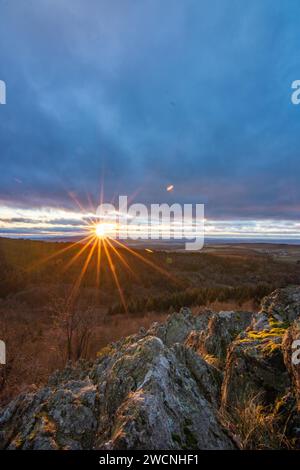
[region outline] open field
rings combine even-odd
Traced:
[[[253,257],[257,256],[261,257],[265,257],[272,260],[291,262],[291,263],[299,261],[300,263],[300,245],[296,244],[276,243],[236,243],[232,244],[218,244],[216,245],[212,244],[205,247],[203,251],[204,253],[208,253],[225,256],[227,255],[232,256],[249,256]]]

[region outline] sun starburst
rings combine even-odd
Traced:
[[[83,265],[78,277],[75,281],[70,292],[69,302],[72,303],[76,300],[83,280],[91,263],[96,256],[95,283],[98,290],[100,286],[100,275],[104,263],[109,268],[125,312],[127,312],[126,298],[122,287],[117,268],[120,269],[120,263],[116,264],[114,260],[119,260],[124,267],[136,282],[140,282],[140,279],[129,264],[128,257],[125,258],[125,253],[129,254],[166,277],[170,278],[176,285],[181,283],[162,267],[144,255],[138,250],[130,248],[118,238],[118,225],[102,221],[87,217],[86,226],[86,230],[81,239],[73,243],[68,243],[66,247],[41,260],[36,264],[31,266],[30,270],[37,268],[62,254],[76,250],[68,261],[63,267],[63,272],[65,272],[76,262],[84,257]],[[84,212],[83,207],[74,196],[72,198],[76,203],[82,212]],[[153,254],[153,250],[146,249],[146,252]]]
[[[106,238],[113,235],[112,234],[116,229],[116,225],[114,224],[105,223],[101,222],[102,223],[97,223],[94,227],[94,231],[97,237],[101,239]]]

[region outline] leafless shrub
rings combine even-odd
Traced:
[[[59,333],[58,337],[63,353],[66,362],[71,361],[75,361],[88,356],[90,342],[92,337],[96,322],[93,308],[90,307],[83,311],[75,304],[69,301],[69,299],[65,297],[59,297],[54,299],[49,309],[51,313],[54,327]]]

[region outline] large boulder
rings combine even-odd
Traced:
[[[208,311],[198,316],[194,316],[189,308],[181,308],[180,313],[175,313],[169,316],[164,324],[154,323],[147,334],[151,334],[161,338],[164,343],[168,346],[172,345],[178,342],[183,343],[191,331],[198,331],[200,332],[207,328],[208,323],[212,313]]]
[[[287,366],[289,361],[287,352],[288,344],[295,335],[295,327],[291,325],[300,317],[300,288],[296,286],[277,290],[263,299],[260,311],[253,318],[251,324],[230,346],[226,364],[226,371],[222,391],[222,400],[224,406],[233,408],[239,403],[251,396],[259,396],[262,402],[268,404],[274,404],[277,399],[285,394],[291,384],[290,377],[291,367]]]
[[[227,351],[230,345],[235,338],[250,325],[252,319],[253,313],[249,312],[221,311],[221,312],[213,314],[209,320],[208,325],[206,330],[202,330],[199,334],[199,342],[198,351],[209,360],[213,361],[221,368],[223,368],[226,360]]]
[[[282,325],[288,326],[295,320],[300,317],[300,286],[292,286],[285,288],[276,290],[268,296],[263,299],[260,311],[254,316],[251,328],[252,330],[259,331],[271,329],[275,326]]]
[[[217,370],[208,364],[184,342],[191,329],[200,327],[200,323],[185,310],[169,319],[165,327],[154,325],[148,332],[142,331],[137,335],[126,338],[102,350],[94,364],[83,363],[68,368],[52,377],[47,386],[37,392],[20,396],[0,412],[0,448],[5,449],[223,449],[234,449],[235,445],[219,421],[217,406],[220,388],[220,376]]]
[[[266,405],[274,404],[277,398],[285,394],[290,385],[290,378],[284,363],[282,348],[282,342],[284,330],[276,329],[258,332],[249,331],[245,334],[241,334],[239,338],[234,341],[230,347],[227,358],[225,371],[225,375],[222,388],[222,406],[230,410],[234,410],[236,406],[244,403],[256,396],[258,401]]]
[[[283,348],[285,364],[292,378],[294,386],[295,391],[295,395],[297,402],[299,412],[300,410],[300,319],[298,319],[289,327],[284,337],[283,342]]]

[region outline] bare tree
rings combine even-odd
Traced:
[[[66,361],[75,361],[87,357],[90,341],[93,333],[94,321],[94,316],[92,308],[88,308],[84,311],[65,297],[54,298],[54,299],[50,308],[52,315],[54,326],[62,333],[64,354]]]
[[[11,320],[10,312],[6,312],[0,309],[0,333],[1,339],[6,343],[6,364],[0,365],[0,392],[3,399],[11,392],[7,389],[11,389],[15,387],[18,382],[19,386],[23,377],[19,377],[16,382],[16,371],[22,370],[24,376],[30,367],[30,360],[26,351],[26,343],[30,337],[30,331],[27,325],[16,325],[14,321]]]

